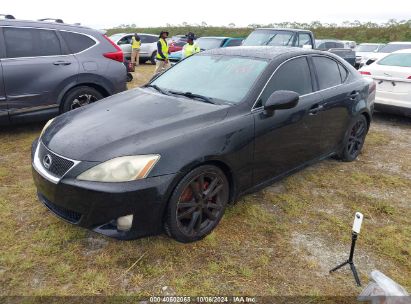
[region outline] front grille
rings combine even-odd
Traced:
[[[57,177],[61,177],[65,175],[74,165],[74,162],[70,160],[64,158],[57,155],[51,151],[47,149],[43,143],[40,143],[39,151],[38,155],[40,163],[41,163],[45,170]],[[51,161],[50,163],[50,167],[46,168],[44,164],[44,160],[47,155],[49,156]]]
[[[65,220],[74,224],[78,223],[80,221],[82,214],[74,211],[69,210],[63,207],[57,205],[53,203],[48,200],[43,196],[42,195],[41,199],[45,206],[57,215]]]

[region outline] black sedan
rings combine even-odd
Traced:
[[[165,232],[180,242],[190,242],[199,240],[211,232],[219,222],[227,205],[242,195],[261,188],[282,177],[324,158],[335,156],[344,161],[353,161],[360,153],[371,121],[376,88],[373,82],[362,77],[345,61],[329,53],[295,48],[255,47],[238,47],[208,51],[189,57],[162,74],[145,86],[107,98],[101,102],[83,107],[58,117],[46,125],[39,139],[33,143],[33,174],[40,201],[58,216],[69,222],[115,238],[130,239]]]

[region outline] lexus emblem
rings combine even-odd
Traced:
[[[46,169],[50,169],[50,168],[52,164],[52,159],[50,155],[51,154],[48,154],[44,156],[43,161],[43,165]]]

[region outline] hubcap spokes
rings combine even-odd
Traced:
[[[79,95],[76,99],[73,100],[71,107],[72,110],[86,105],[94,102],[98,99],[94,96],[90,94]]]
[[[181,195],[177,207],[177,218],[180,229],[185,233],[189,235],[197,235],[202,233],[215,223],[219,219],[221,211],[223,210],[223,203],[225,188],[223,180],[217,174],[209,172],[211,173],[203,173],[192,180],[188,185]]]
[[[363,121],[358,121],[352,128],[348,142],[348,152],[351,156],[355,156],[356,155],[360,152],[364,139],[364,135],[366,131],[366,127]]]

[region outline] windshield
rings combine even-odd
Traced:
[[[378,52],[381,53],[392,53],[392,52],[404,49],[407,49],[411,48],[411,43],[409,44],[388,44],[381,48]]]
[[[358,52],[373,52],[377,50],[379,46],[380,45],[372,45],[366,44],[362,44],[358,46],[356,50]]]
[[[202,50],[206,50],[218,48],[221,46],[222,41],[221,39],[211,38],[200,38],[196,40],[196,42]]]
[[[256,30],[249,35],[243,42],[243,46],[263,46],[267,45],[272,46],[287,46],[292,45],[293,37],[294,36],[292,32],[285,31],[265,30]]]
[[[376,63],[379,65],[395,66],[402,67],[411,67],[411,53],[402,53],[398,54],[392,54],[385,57],[378,62]]]
[[[187,92],[233,103],[240,103],[252,87],[257,78],[267,66],[268,62],[264,60],[254,59],[242,57],[237,57],[217,55],[196,55],[188,58],[167,71],[162,75],[150,84],[156,85],[164,90],[171,91]]]

